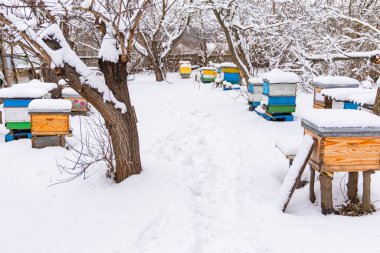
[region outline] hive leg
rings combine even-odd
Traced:
[[[358,200],[357,196],[358,188],[358,172],[349,172],[348,177],[347,189],[347,193],[348,197],[351,202],[356,203]]]
[[[371,180],[371,174],[375,173],[372,171],[364,171],[363,174],[363,190],[362,203],[362,207],[365,212],[370,212],[371,210],[370,196],[371,192],[370,188]]]
[[[309,197],[311,202],[314,203],[315,203],[316,198],[315,195],[314,187],[315,179],[315,170],[312,168],[310,168],[310,178],[309,193]]]
[[[332,177],[323,173],[321,173],[320,176],[320,183],[321,197],[321,201],[322,213],[326,215],[326,214],[330,214],[334,211],[333,207],[332,188]]]

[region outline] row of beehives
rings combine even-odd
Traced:
[[[372,111],[376,96],[376,89],[372,89],[372,85],[359,87],[359,82],[355,79],[342,76],[322,76],[314,78],[312,83],[314,90],[314,102],[313,107],[317,109],[323,108],[328,109],[356,109]],[[252,110],[261,104],[267,117],[274,119],[280,115],[284,115],[284,113],[290,113],[295,111],[295,102],[296,86],[299,81],[295,74],[283,72],[276,70],[274,74],[273,71],[261,75],[262,78],[251,78],[248,87],[248,97],[250,105],[250,110]],[[293,75],[293,79],[289,78]]]
[[[32,138],[32,147],[59,146],[64,146],[64,135],[68,135],[70,131],[69,122],[69,113],[87,113],[88,107],[86,100],[82,98],[72,88],[62,88],[62,99],[51,99],[51,93],[59,87],[53,83],[46,83],[35,80],[30,81],[32,82],[13,85],[12,87],[0,89],[0,97],[3,101],[5,118],[5,125],[9,132],[5,137],[6,142],[22,138]]]
[[[216,83],[225,90],[236,90],[240,89],[241,78],[241,74],[239,69],[234,63],[228,62],[223,63],[219,64],[214,63],[210,63],[208,67],[201,67],[199,70],[199,75],[200,79],[199,80],[203,83],[211,83],[215,82]],[[188,62],[182,62],[179,68],[179,71],[181,78],[190,78],[191,74],[191,64]]]

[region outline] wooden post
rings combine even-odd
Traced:
[[[309,193],[309,197],[311,202],[314,203],[315,203],[316,198],[315,195],[314,187],[315,179],[315,171],[314,169],[310,167],[310,178]]]
[[[371,212],[370,194],[371,194],[370,186],[371,182],[371,174],[375,173],[372,171],[364,171],[363,174],[363,190],[362,203],[362,207],[365,212]]]
[[[334,210],[333,206],[332,189],[332,177],[323,173],[321,173],[320,176],[320,182],[321,198],[321,202],[322,212],[324,215],[329,214],[331,214]]]
[[[358,201],[357,195],[358,189],[358,172],[349,172],[348,175],[347,191],[347,195],[350,201],[354,203],[357,203]]]

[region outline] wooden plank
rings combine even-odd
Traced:
[[[264,110],[268,113],[272,114],[277,113],[291,113],[296,111],[296,106],[282,105],[263,105]]]
[[[64,136],[33,136],[32,139],[32,148],[43,148],[47,147],[56,146],[64,147],[65,142],[64,140]]]
[[[329,165],[319,165],[319,171],[322,172],[326,173],[329,172],[358,172],[363,171],[380,170],[380,166],[378,165],[335,165],[333,166]]]
[[[297,84],[269,84],[266,82],[264,83],[263,94],[270,96],[296,96]]]
[[[4,108],[5,114],[5,121],[8,122],[30,122],[30,117],[28,113],[28,108],[26,107],[15,107],[11,108]]]
[[[376,167],[380,167],[380,137],[326,137],[323,143],[320,148],[320,152],[324,154],[320,158],[321,164],[325,166],[349,166],[372,165]]]
[[[31,117],[32,128],[31,129],[33,134],[38,135],[51,135],[68,134],[70,130],[69,127],[69,118],[68,114],[32,114]]]
[[[6,122],[5,124],[7,129],[11,129],[12,131],[12,129],[21,130],[26,130],[31,128],[31,123],[29,122]]]
[[[292,169],[299,169],[297,177],[295,181],[283,206],[282,210],[284,213],[286,209],[295,190],[297,186],[301,181],[301,177],[307,165],[311,155],[313,148],[315,144],[315,140],[314,140],[309,147],[309,139],[306,138],[312,138],[311,136],[305,135],[304,138],[303,142],[300,149],[304,149],[308,148],[307,153],[305,158],[304,155],[306,155],[302,152],[297,152],[297,154],[294,160],[297,162],[290,168],[289,172],[292,173]],[[303,162],[300,168],[294,167],[293,166],[299,166],[298,164],[299,162]],[[302,159],[303,161],[299,160]]]

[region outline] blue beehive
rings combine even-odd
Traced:
[[[263,89],[263,80],[260,78],[251,78],[249,79],[248,90],[248,94],[247,92],[248,97],[248,101],[250,106],[249,109],[251,112],[255,108],[260,105],[262,99]]]
[[[264,79],[263,82],[263,95],[261,103],[262,107],[262,114],[265,114],[265,118],[271,120],[283,120],[288,121],[293,119],[292,113],[296,111],[296,96],[297,84],[299,80],[298,76],[294,73],[290,72],[286,72],[279,70],[273,70],[260,76]]]

